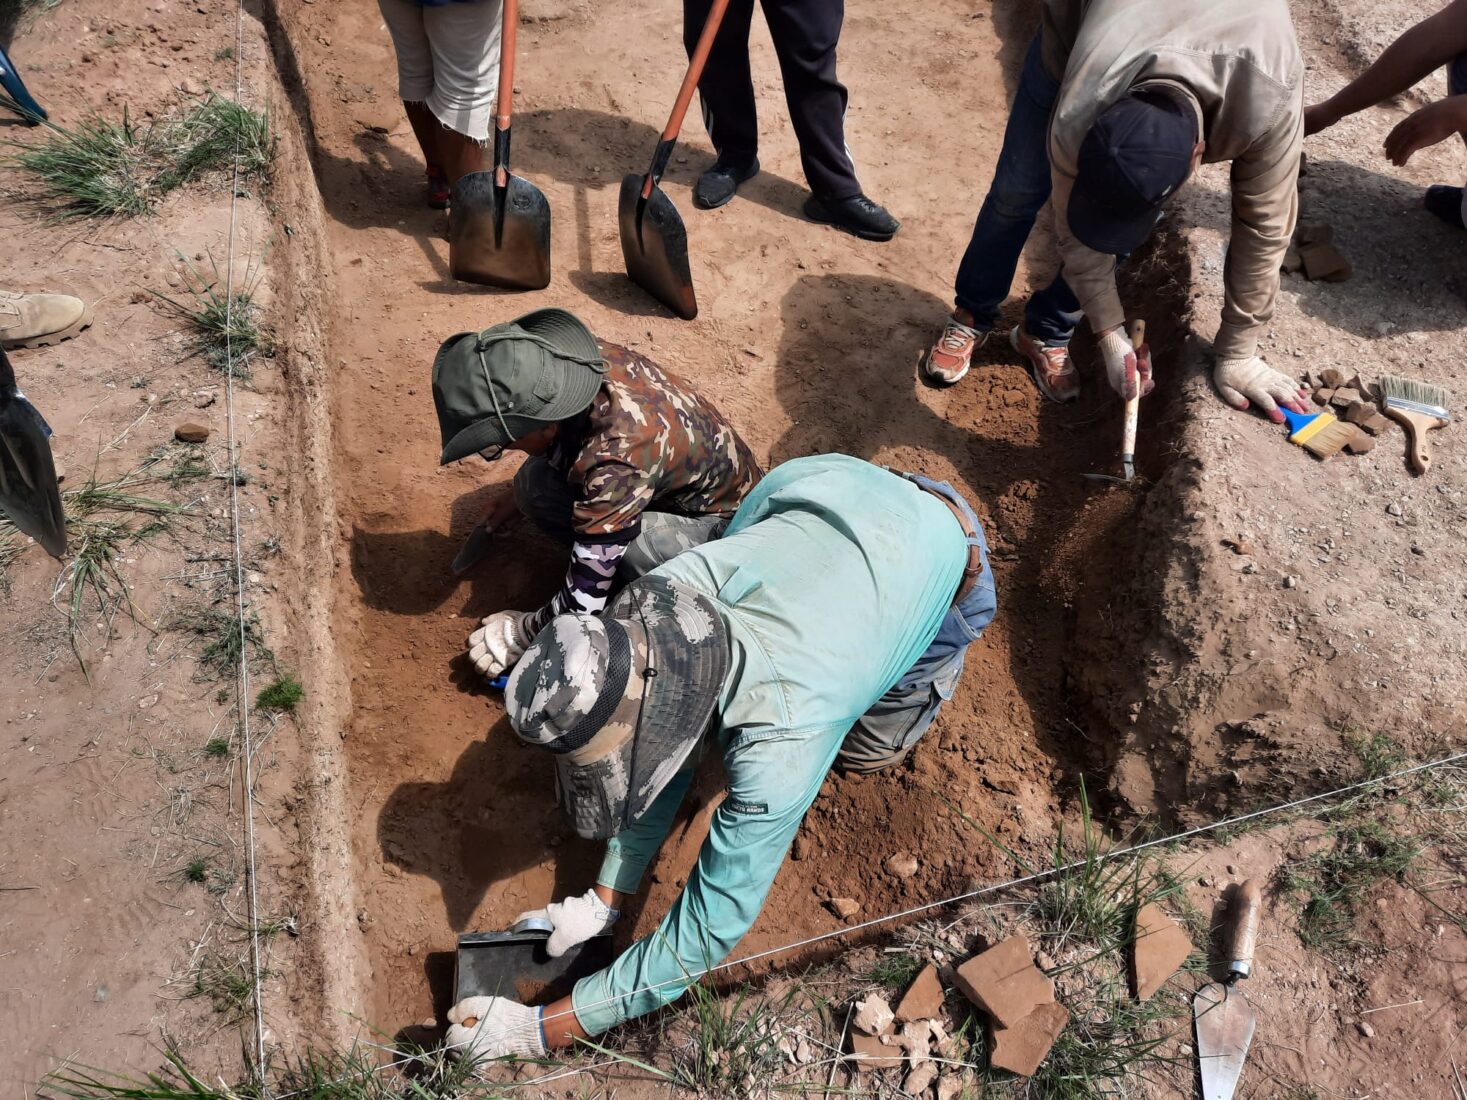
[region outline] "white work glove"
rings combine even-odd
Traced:
[[[1153,390],[1154,386],[1149,345],[1143,343],[1140,349],[1135,349],[1120,327],[1102,333],[1098,341],[1110,385],[1125,400],[1145,396]]]
[[[592,889],[579,896],[574,896],[557,903],[551,903],[543,909],[521,914],[515,923],[530,918],[541,918],[549,921],[555,926],[546,944],[547,954],[552,957],[560,957],[571,948],[609,929],[619,919],[619,911],[609,906]]]
[[[543,1008],[525,1006],[507,998],[495,996],[476,996],[464,999],[452,1007],[447,1015],[451,1025],[446,1034],[446,1051],[454,1058],[469,1058],[476,1062],[504,1057],[541,1058],[546,1054],[542,1021]]]
[[[1297,413],[1308,413],[1310,397],[1297,381],[1271,367],[1257,356],[1234,358],[1219,358],[1215,364],[1214,383],[1225,402],[1237,409],[1248,409],[1251,403],[1255,404],[1277,424],[1285,420],[1277,406],[1282,405]]]
[[[468,641],[470,661],[480,675],[487,678],[507,672],[523,655],[532,640],[525,636],[524,625],[532,613],[513,611],[502,611],[483,618],[481,627],[470,635]]]

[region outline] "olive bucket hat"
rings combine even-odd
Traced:
[[[730,661],[724,626],[707,597],[663,577],[650,574],[626,587],[600,617],[581,613],[557,615],[542,631],[511,673],[504,693],[510,722],[522,742],[549,750],[555,757],[558,799],[578,835],[586,839],[606,839],[628,827],[645,812],[697,747],[714,713]]]
[[[448,464],[492,446],[504,446],[546,425],[572,417],[588,408],[601,385],[607,365],[589,328],[569,311],[547,307],[476,333],[459,333],[442,343],[433,364],[432,388],[442,439],[441,464]]]

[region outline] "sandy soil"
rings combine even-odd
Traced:
[[[275,99],[284,140],[273,222],[281,375],[265,372],[250,446],[278,470],[249,488],[263,516],[271,492],[288,547],[273,596],[311,697],[303,745],[284,748],[270,800],[283,889],[300,895],[301,956],[281,963],[299,1018],[320,1034],[397,1028],[445,1008],[455,933],[490,928],[587,882],[600,853],[564,828],[543,760],[513,744],[498,701],[465,676],[461,644],[481,614],[539,603],[560,580],[562,552],[525,529],[503,539],[490,566],[456,584],[446,565],[512,466],[439,468],[428,371],[440,339],[553,303],[698,382],[768,462],[833,449],[946,477],[970,496],[993,542],[1001,615],[971,656],[958,695],[909,765],[889,775],[829,780],[742,954],[840,926],[824,899],[855,896],[861,919],[1008,874],[1009,866],[955,809],[1025,853],[1046,846],[1082,775],[1121,811],[1185,823],[1326,785],[1342,773],[1340,734],[1385,728],[1421,756],[1460,742],[1460,447],[1440,432],[1432,478],[1413,483],[1391,434],[1371,456],[1316,465],[1261,421],[1226,412],[1199,377],[1195,340],[1215,327],[1226,180],[1208,173],[1164,237],[1134,264],[1124,295],[1147,316],[1163,382],[1144,413],[1141,463],[1149,493],[1092,488],[1078,474],[1111,468],[1120,404],[1093,381],[1077,407],[1045,405],[1003,349],[951,391],[922,387],[913,369],[949,307],[949,281],[995,158],[1017,67],[1036,20],[1033,3],[925,4],[900,19],[864,0],[849,5],[841,67],[853,93],[847,129],[867,189],[906,223],[891,245],[864,244],[802,220],[803,182],[772,53],[758,20],[753,44],[766,171],[723,211],[695,211],[688,189],[712,153],[694,121],[663,184],[687,221],[703,314],[692,324],[674,320],[624,280],[614,215],[620,175],[643,167],[681,74],[678,11],[641,0],[619,7],[613,35],[600,8],[573,0],[527,1],[516,102],[515,169],[544,189],[555,215],[555,280],[545,293],[507,294],[450,281],[443,217],[422,207],[419,156],[397,99],[391,46],[374,5],[284,2],[260,12],[285,94]],[[1286,280],[1269,357],[1364,371],[1377,358],[1449,383],[1461,352],[1459,242],[1410,205],[1421,181],[1461,173],[1461,150],[1441,147],[1403,173],[1385,172],[1374,149],[1397,111],[1364,114],[1312,146],[1307,215],[1334,223],[1357,276],[1340,287]],[[3,885],[19,852],[92,859],[114,876],[20,911],[6,937],[59,936],[53,913],[81,914],[65,948],[33,946],[14,986],[44,988],[45,1011],[14,1001],[32,1080],[47,1054],[70,1053],[49,1031],[75,1018],[75,988],[98,980],[94,961],[41,980],[162,890],[74,823],[36,808],[70,812],[99,784],[153,779],[82,761],[65,769],[12,771],[7,812]],[[26,39],[37,92],[65,97],[76,42],[110,33],[130,44],[127,67],[100,49],[91,104],[162,103],[174,79],[227,82],[212,54],[222,15],[159,30],[156,9],[70,0]],[[96,295],[126,278],[163,286],[175,242],[201,251],[222,233],[218,196],[205,215],[171,203],[161,220],[78,238],[12,215],[32,276]],[[1380,1041],[1358,1051],[1316,1026],[1323,963],[1302,980],[1269,985],[1271,1041],[1306,1053],[1274,1063],[1338,1095],[1442,1072],[1449,1046]],[[76,384],[79,343],[17,361],[64,442],[101,398],[111,440],[136,414],[115,340],[137,349],[166,328],[144,305],[99,312],[90,340],[115,354]],[[125,755],[143,664],[114,671],[113,696],[60,681],[24,688],[62,763],[85,756],[87,725],[105,725]],[[1415,9],[1342,1],[1297,6],[1313,90],[1331,88]],[[119,1036],[87,1060],[140,1060],[162,973],[199,923],[139,909],[134,1000],[109,999]],[[1417,935],[1427,918],[1402,899],[1371,929],[1392,946],[1371,996],[1413,984],[1460,1003],[1461,950]],[[623,935],[654,925],[693,861],[719,777],[708,775]],[[176,662],[153,710],[175,729],[203,728],[208,697]],[[53,572],[32,554],[17,573],[14,606],[41,609]],[[45,642],[28,626],[5,635],[14,667],[44,667]],[[1042,233],[1016,291],[1053,270]],[[897,850],[919,855],[919,873],[903,882],[881,866]],[[1433,1017],[1448,1035],[1463,1027],[1455,1007]],[[29,764],[35,735],[2,751]],[[252,204],[256,242],[270,237],[264,210]],[[1220,544],[1247,536],[1246,562]],[[199,388],[170,374],[158,392]],[[271,85],[258,53],[255,88]]]

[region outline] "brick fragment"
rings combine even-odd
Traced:
[[[1054,983],[1033,964],[1031,945],[1022,937],[1014,936],[964,962],[954,973],[954,985],[1002,1027],[1012,1026],[1029,1014],[1037,1005],[1054,1001]]]
[[[992,1044],[991,1065],[1022,1076],[1033,1076],[1069,1020],[1069,1012],[1055,1001],[1037,1006],[1029,1015],[1009,1028],[992,1028]]]

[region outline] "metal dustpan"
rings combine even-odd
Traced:
[[[1232,904],[1228,975],[1224,982],[1211,983],[1199,990],[1193,999],[1194,1020],[1202,1100],[1232,1100],[1256,1027],[1255,1011],[1237,983],[1251,974],[1261,906],[1261,892],[1255,881],[1249,880],[1238,887]]]
[[[621,183],[618,211],[620,236],[626,269],[630,278],[684,320],[696,317],[698,309],[690,268],[686,227],[672,201],[657,187],[680,133],[681,125],[728,4],[728,0],[715,0],[706,20],[675,103],[646,175],[628,174]]]
[[[551,216],[547,199],[533,183],[510,172],[511,118],[518,0],[504,0],[501,63],[497,97],[493,170],[466,174],[455,183],[450,198],[449,235],[449,263],[452,276],[457,280],[516,289],[542,289],[549,284],[551,273]]]
[[[521,1003],[543,1002],[567,995],[577,981],[606,967],[612,960],[612,938],[608,931],[572,948],[559,958],[550,958],[545,949],[551,928],[548,922],[531,917],[505,932],[467,933],[458,937],[454,991],[454,1003],[469,997],[484,995],[509,997]]]
[[[4,351],[0,349],[0,509],[20,531],[33,538],[50,554],[59,560],[66,552],[66,530],[58,483],[49,441],[51,430],[39,412],[17,388],[15,376]]]

